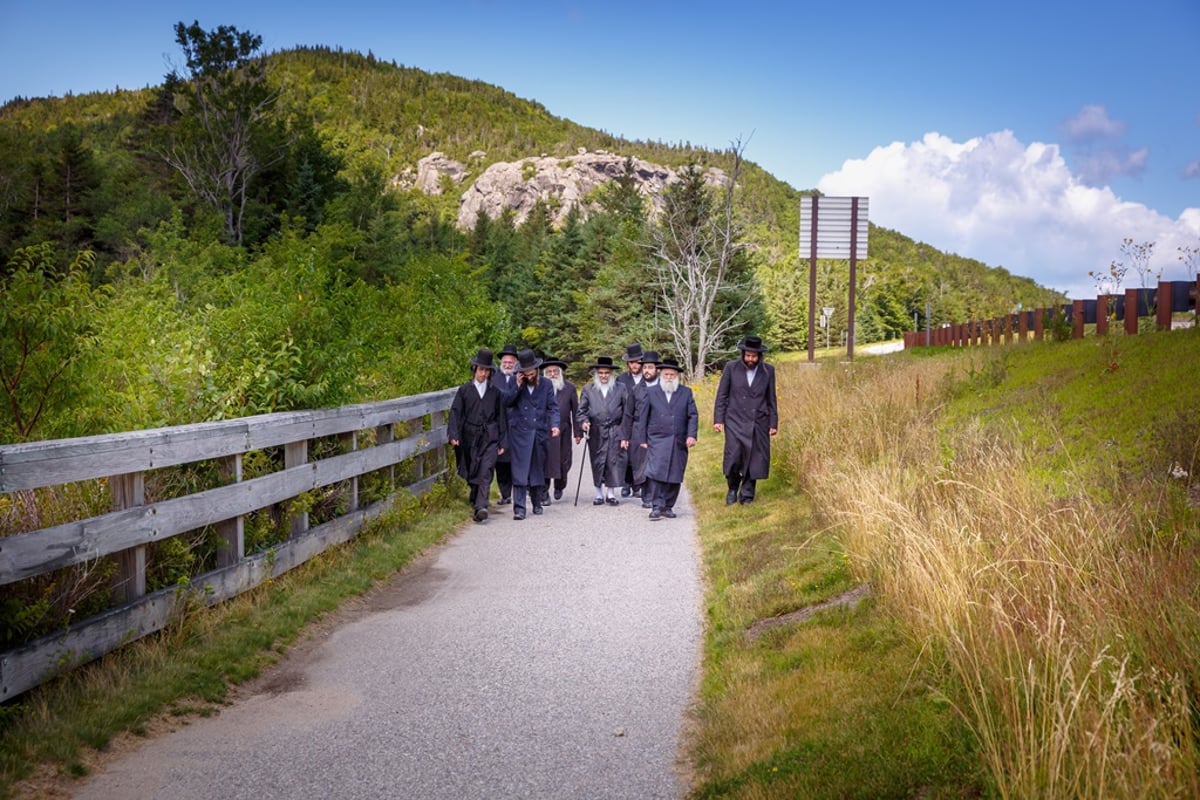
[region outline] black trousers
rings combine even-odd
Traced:
[[[650,500],[653,509],[661,511],[673,509],[680,492],[681,483],[670,483],[647,478],[646,486],[650,493]]]
[[[735,493],[740,501],[751,501],[755,498],[756,488],[756,479],[745,478],[741,469],[739,466],[734,466],[727,477],[727,482],[729,491]]]
[[[501,499],[508,499],[512,497],[512,492],[513,488],[511,463],[506,461],[498,461],[495,468],[496,481],[500,494]]]

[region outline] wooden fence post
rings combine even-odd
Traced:
[[[300,466],[307,463],[308,440],[304,440],[284,445],[284,469]],[[298,537],[309,529],[309,515],[306,510],[289,514],[289,535],[293,538]]]
[[[1074,300],[1072,303],[1072,338],[1079,339],[1083,338],[1084,334],[1084,300]]]
[[[1171,330],[1173,310],[1172,305],[1172,282],[1160,280],[1154,297],[1156,312],[1156,326],[1158,330]]]
[[[1044,337],[1044,333],[1046,309],[1040,308],[1034,310],[1034,337],[1035,341],[1043,341]]]
[[[359,507],[359,480],[357,474],[349,479],[347,483],[348,503],[347,508],[348,514],[357,511]],[[343,452],[355,452],[357,449],[357,432],[352,431],[338,435]]]
[[[1106,295],[1097,295],[1096,318],[1096,335],[1101,336],[1108,334],[1108,305],[1109,297]]]
[[[216,567],[227,567],[237,563],[244,557],[244,517],[238,516],[215,525],[218,539],[216,562]],[[236,454],[219,460],[219,469],[222,476],[234,483],[241,483],[243,475],[243,454]]]
[[[1138,332],[1138,293],[1137,289],[1127,289],[1125,294],[1124,305],[1124,327],[1126,335],[1136,335]]]
[[[146,595],[146,545],[137,545],[116,554],[117,570],[112,582],[114,601],[120,604],[128,603]],[[114,511],[145,505],[145,491],[144,474],[139,472],[109,477],[109,486]]]

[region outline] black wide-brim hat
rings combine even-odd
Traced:
[[[496,369],[493,359],[493,355],[492,350],[485,348],[480,349],[475,357],[471,359],[470,363],[472,367],[483,367],[493,371]]]
[[[636,361],[641,362],[644,360],[644,355],[641,344],[638,342],[634,342],[627,346],[625,354],[622,358],[626,362]]]
[[[606,356],[597,357],[597,362],[589,366],[589,370],[594,370],[602,368],[613,370],[617,370],[621,368],[613,363],[613,358]]]
[[[509,343],[504,345],[499,354],[501,356],[507,355],[518,356],[517,348],[513,344]]]
[[[660,372],[667,369],[673,370],[681,374],[683,370],[676,359],[667,357],[657,362],[657,367]]]
[[[523,372],[540,368],[543,362],[535,354],[532,349],[526,349],[520,351],[517,355],[518,362],[515,368],[516,371]]]
[[[760,353],[766,352],[768,348],[763,343],[760,337],[756,336],[746,336],[737,346],[739,350]]]
[[[648,364],[653,364],[657,365],[660,361],[660,354],[656,351],[648,350],[643,353],[641,361],[643,365]]]
[[[543,369],[550,366],[557,366],[564,370],[568,367],[567,363],[559,359],[549,356],[548,356],[542,360],[542,367]]]

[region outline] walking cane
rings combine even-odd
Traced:
[[[587,455],[589,440],[589,438],[584,438],[584,448],[577,483],[577,487],[574,500],[574,506],[578,506],[578,500],[584,466],[587,462]]]

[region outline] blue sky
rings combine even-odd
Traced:
[[[181,57],[172,33],[174,22],[198,20],[206,30],[225,24],[262,35],[265,50],[320,44],[374,54],[403,65],[479,79],[541,103],[552,113],[620,136],[721,148],[741,139],[748,158],[796,188],[870,197],[871,221],[945,250],[1000,266],[1076,297],[1092,297],[1098,288],[1087,272],[1107,270],[1125,238],[1156,243],[1151,267],[1165,279],[1186,278],[1179,247],[1200,248],[1200,4],[1197,0],[967,2],[707,2],[540,0],[463,0],[367,2],[31,2],[0,2],[0,100],[155,85]]]

